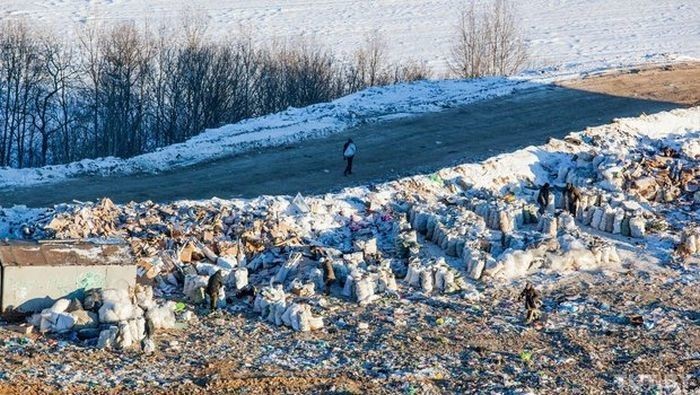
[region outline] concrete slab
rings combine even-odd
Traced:
[[[46,243],[2,242],[0,246],[0,268],[1,272],[0,291],[0,310],[3,314],[13,311],[22,313],[35,312],[51,306],[56,299],[67,297],[81,298],[86,290],[93,288],[126,288],[135,286],[136,276],[136,263],[127,244],[99,244],[82,242],[74,243]]]

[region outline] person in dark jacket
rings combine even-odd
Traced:
[[[331,286],[336,280],[334,270],[331,259],[327,257],[323,257],[320,261],[324,277],[325,291],[324,289],[326,295],[330,295]]]
[[[543,214],[549,204],[550,192],[550,186],[547,182],[540,188],[537,200],[539,207],[539,214]]]
[[[574,187],[572,183],[567,183],[564,194],[565,204],[565,209],[573,215],[575,215],[579,201],[581,200],[581,194],[579,190],[575,187]]]
[[[348,141],[344,144],[343,149],[343,156],[346,163],[346,167],[344,173],[345,177],[352,174],[352,169],[353,159],[357,150],[356,146],[352,139],[348,139]]]
[[[526,323],[528,324],[534,321],[539,320],[541,316],[541,312],[539,309],[542,304],[540,292],[534,288],[534,287],[531,283],[527,283],[525,288],[520,295],[520,299],[524,300],[526,309]]]
[[[212,311],[216,310],[217,305],[222,285],[223,287],[223,279],[222,272],[223,271],[219,270],[209,278],[208,283],[206,288],[206,292],[210,299],[210,310]]]

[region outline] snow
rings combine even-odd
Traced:
[[[129,20],[180,27],[185,14],[206,21],[209,34],[215,37],[235,34],[241,27],[252,34],[256,41],[264,43],[303,38],[324,44],[342,54],[348,54],[363,43],[368,35],[378,32],[388,44],[388,56],[395,61],[410,58],[425,62],[440,72],[445,70],[458,9],[464,4],[464,0],[292,0],[284,1],[262,0],[234,1],[218,0],[131,0],[90,1],[80,0],[3,0],[0,4],[0,19],[19,18],[34,20],[67,36],[75,33],[77,26],[94,21],[106,23]],[[540,67],[591,69],[643,61],[650,55],[666,53],[700,57],[700,9],[696,0],[516,0],[522,20],[521,24],[530,45],[535,69]]]
[[[59,181],[63,179],[83,175],[131,174],[139,172],[156,172],[198,163],[256,148],[275,146],[313,137],[319,137],[342,131],[361,122],[372,122],[432,112],[514,92],[517,89],[531,88],[535,85],[522,78],[487,78],[475,80],[457,80],[425,81],[368,89],[333,101],[300,108],[291,108],[282,112],[252,119],[206,131],[182,143],[168,146],[156,151],[127,159],[113,158],[87,159],[69,164],[24,169],[0,168],[0,188],[31,185]]]
[[[155,172],[223,157],[250,149],[273,146],[338,132],[362,122],[371,122],[435,111],[505,94],[531,86],[527,81],[540,83],[579,77],[583,74],[643,63],[662,63],[700,57],[700,7],[692,0],[615,0],[531,0],[517,2],[532,55],[532,67],[517,78],[505,79],[494,78],[470,81],[432,81],[369,89],[334,101],[252,119],[206,131],[188,141],[129,159],[111,157],[33,169],[0,169],[0,188],[45,183],[88,174],[131,174],[139,172]],[[394,60],[412,59],[426,62],[440,75],[444,73],[457,11],[463,0],[315,1],[311,0],[282,2],[267,0],[236,2],[220,0],[199,0],[196,4],[183,0],[113,0],[100,2],[79,0],[3,0],[0,4],[0,20],[23,19],[41,24],[70,39],[82,24],[127,21],[180,27],[185,14],[194,21],[202,17],[212,38],[235,34],[240,28],[253,33],[253,39],[261,43],[304,38],[326,45],[341,54],[348,54],[363,43],[368,34],[376,31],[385,38],[389,59]]]

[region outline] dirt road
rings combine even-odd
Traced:
[[[51,184],[0,192],[0,206],[19,204],[36,207],[74,200],[89,200],[107,196],[117,202],[159,200],[249,197],[267,194],[324,193],[354,185],[367,184],[401,176],[430,171],[460,162],[476,161],[498,153],[543,143],[550,137],[562,137],[570,132],[610,122],[613,118],[635,116],[644,113],[652,113],[697,103],[700,99],[700,65],[694,64],[590,78],[557,86],[544,86],[442,112],[403,119],[362,125],[327,138],[310,140],[296,144],[242,154],[229,158],[154,175],[87,177]],[[355,175],[343,178],[342,144],[349,136],[355,140],[359,149],[355,162]]]

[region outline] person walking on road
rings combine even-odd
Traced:
[[[357,149],[355,144],[352,139],[348,139],[348,141],[344,144],[343,149],[343,156],[346,162],[346,167],[344,173],[345,177],[352,174],[352,169],[353,159],[356,153]]]

